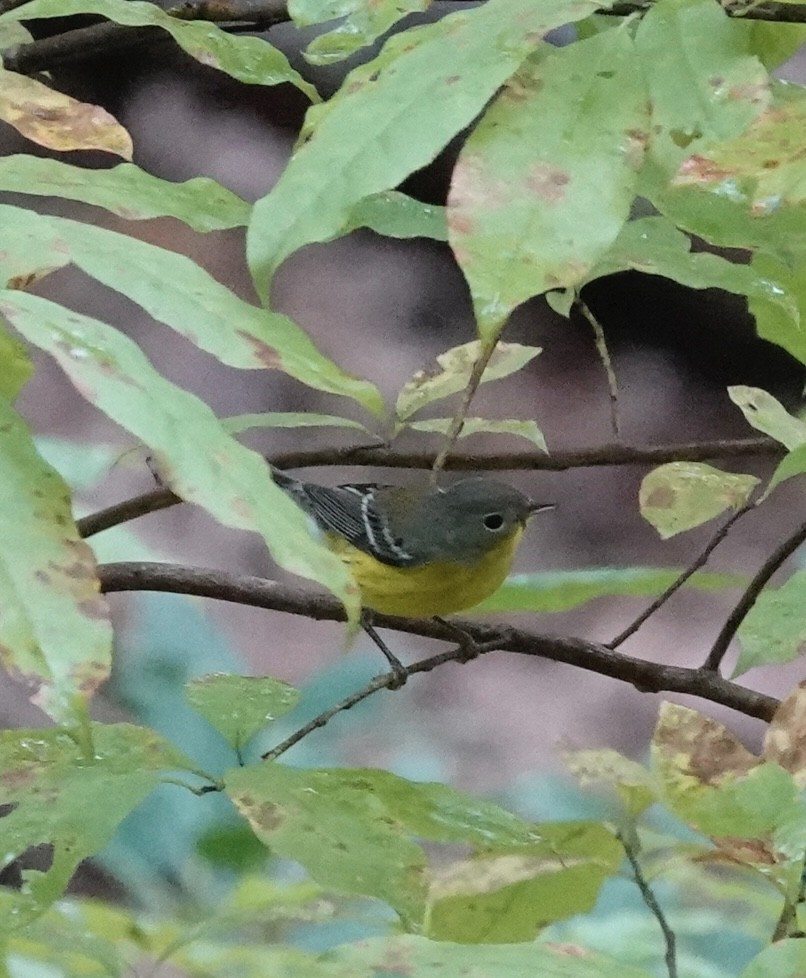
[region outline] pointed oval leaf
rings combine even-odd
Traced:
[[[0,294],[0,313],[30,342],[53,355],[80,393],[89,401],[148,446],[167,485],[181,497],[204,508],[224,525],[260,533],[279,564],[292,572],[320,583],[341,598],[352,617],[358,613],[358,593],[341,560],[311,537],[305,515],[272,480],[265,460],[227,435],[207,404],[161,377],[134,342],[106,324],[71,311],[37,296],[6,291]]]
[[[241,369],[277,368],[313,388],[353,398],[375,414],[383,414],[383,399],[374,384],[349,375],[321,353],[308,336],[291,318],[255,306],[241,299],[187,257],[115,231],[66,219],[36,214],[20,208],[0,205],[0,224],[3,228],[3,249],[0,253],[0,274],[16,275],[42,268],[59,268],[70,261],[101,283],[126,295],[153,316],[226,364]]]
[[[436,357],[437,369],[423,369],[414,374],[401,390],[396,401],[396,413],[399,420],[406,420],[429,404],[464,390],[469,382],[473,369],[482,351],[481,341],[473,341],[445,351]],[[504,378],[520,370],[542,352],[542,348],[513,343],[499,342],[481,378],[482,383]]]
[[[0,159],[0,190],[18,193],[60,197],[97,206],[128,220],[142,220],[163,217],[172,217],[201,232],[244,226],[248,221],[250,205],[212,179],[196,178],[180,183],[160,179],[132,164],[122,163],[109,169],[89,169],[72,165],[56,160],[17,154]]]
[[[267,724],[291,711],[300,699],[300,692],[293,687],[272,677],[249,677],[221,674],[212,674],[196,678],[186,685],[186,696],[191,705],[221,733],[237,751]]]
[[[581,284],[594,263],[612,243],[628,218],[647,134],[647,100],[629,32],[610,29],[583,41],[532,57],[524,63],[483,116],[464,145],[454,170],[448,202],[450,244],[469,284],[481,336],[491,335],[513,308],[535,294]]]
[[[38,455],[26,425],[6,402],[0,399],[0,536],[0,657],[5,667],[35,690],[32,700],[57,721],[74,720],[83,703],[108,676],[111,661],[112,631],[107,603],[100,593],[94,556],[89,546],[80,539],[72,516],[69,490],[57,472]]]
[[[327,241],[343,233],[354,206],[363,198],[398,186],[406,176],[430,162],[455,134],[469,124],[548,30],[585,17],[603,4],[587,0],[490,0],[476,8],[450,14],[436,23],[391,37],[377,58],[349,74],[338,93],[326,105],[325,111],[315,113],[316,125],[297,150],[271,193],[255,204],[247,241],[249,263],[258,293],[267,299],[273,274],[285,258],[305,244]]]
[[[745,418],[751,426],[780,442],[790,451],[806,443],[806,422],[790,415],[779,401],[765,390],[743,385],[737,385],[728,388],[729,397],[741,410]]]
[[[14,127],[21,135],[42,146],[57,151],[80,150],[101,150],[130,160],[133,152],[132,140],[127,131],[102,107],[81,102],[51,88],[36,79],[0,68],[0,120]]]
[[[345,230],[350,231],[354,229],[364,227],[384,236],[405,239],[417,237],[424,237],[442,241],[448,241],[445,207],[424,203],[397,191],[388,191],[369,196],[359,201],[351,211]]]
[[[761,280],[769,282],[772,287],[768,293],[749,294],[749,309],[756,321],[756,329],[760,337],[780,346],[802,363],[806,363],[806,337],[803,326],[806,321],[806,268],[800,255],[791,261],[784,261],[764,252],[757,252],[753,257],[750,268]],[[786,299],[786,303],[781,301],[782,296]],[[787,240],[785,235],[779,240]]]
[[[663,539],[696,527],[730,508],[737,508],[745,503],[760,480],[752,475],[724,472],[704,463],[675,462],[663,465],[650,472],[642,481],[639,497],[642,516],[653,525]]]
[[[614,750],[609,749],[565,751],[564,758],[571,773],[583,788],[604,787],[615,791],[631,819],[638,817],[657,800],[657,787],[649,770]]]
[[[368,433],[365,427],[354,420],[332,415],[303,412],[267,412],[258,414],[248,414],[220,419],[223,429],[232,434],[237,434],[257,428],[333,427],[355,429]]]
[[[752,668],[763,665],[781,664],[795,660],[806,648],[806,616],[804,610],[806,599],[806,571],[797,571],[781,587],[765,589],[758,598],[740,626],[738,634],[741,649],[734,676],[738,676]]]
[[[290,83],[306,94],[312,101],[318,101],[318,95],[314,87],[305,81],[299,73],[291,67],[287,57],[263,38],[230,34],[208,21],[184,21],[164,12],[155,4],[138,0],[31,0],[23,12],[13,10],[12,15],[33,19],[51,17],[64,17],[76,14],[94,14],[125,26],[156,26],[166,31],[187,54],[204,65],[221,71],[247,84],[268,85]]]
[[[542,432],[535,421],[512,419],[489,419],[474,417],[464,418],[463,425],[458,437],[463,438],[479,434],[511,435],[525,439],[547,454],[548,450]],[[453,422],[454,418],[438,418],[422,421],[410,422],[405,426],[418,431],[447,434]]]

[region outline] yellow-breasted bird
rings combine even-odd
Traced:
[[[489,477],[466,478],[446,488],[351,484],[329,487],[296,479],[273,469],[273,480],[299,503],[323,532],[327,546],[345,562],[360,588],[364,608],[381,613],[409,617],[440,617],[471,608],[496,590],[508,574],[528,519],[533,515],[554,508],[554,504],[535,503],[517,489]],[[396,672],[402,668],[378,637],[367,618],[364,627],[386,655]]]

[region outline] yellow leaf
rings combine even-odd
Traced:
[[[10,124],[23,136],[40,145],[57,151],[94,149],[105,151],[131,161],[133,151],[132,140],[127,131],[103,108],[76,100],[52,89],[32,78],[0,68],[0,119]]]

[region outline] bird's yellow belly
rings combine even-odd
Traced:
[[[519,530],[508,539],[502,541],[473,565],[444,561],[416,567],[395,567],[381,563],[335,534],[327,534],[328,545],[344,562],[352,573],[361,591],[363,606],[384,614],[415,617],[446,616],[472,607],[497,590],[509,572],[523,530]]]

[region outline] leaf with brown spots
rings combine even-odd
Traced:
[[[806,787],[806,681],[802,681],[782,702],[775,714],[765,734],[763,755],[769,760],[777,763],[790,773],[801,788]]]
[[[628,218],[646,139],[635,137],[647,128],[646,97],[629,33],[613,29],[524,62],[480,120],[462,149],[453,176],[448,202],[449,240],[471,290],[481,336],[493,335],[514,307],[534,295],[581,284],[598,258],[609,248]]]
[[[639,493],[639,503],[642,516],[653,525],[663,539],[696,527],[730,508],[737,508],[745,503],[760,480],[752,475],[724,472],[704,463],[676,462],[662,465],[652,471],[643,479]]]
[[[25,424],[6,401],[0,400],[0,497],[4,500],[0,513],[0,658],[6,668],[33,689],[32,699],[55,720],[68,721],[83,713],[82,704],[108,676],[111,659],[112,631],[106,601],[100,596],[94,555],[88,545],[80,540],[73,520],[69,490],[57,472],[38,455]]]
[[[0,119],[11,125],[22,135],[40,145],[56,151],[81,150],[101,150],[130,160],[133,152],[132,140],[127,131],[103,108],[78,101],[48,87],[38,80],[0,68]]]

